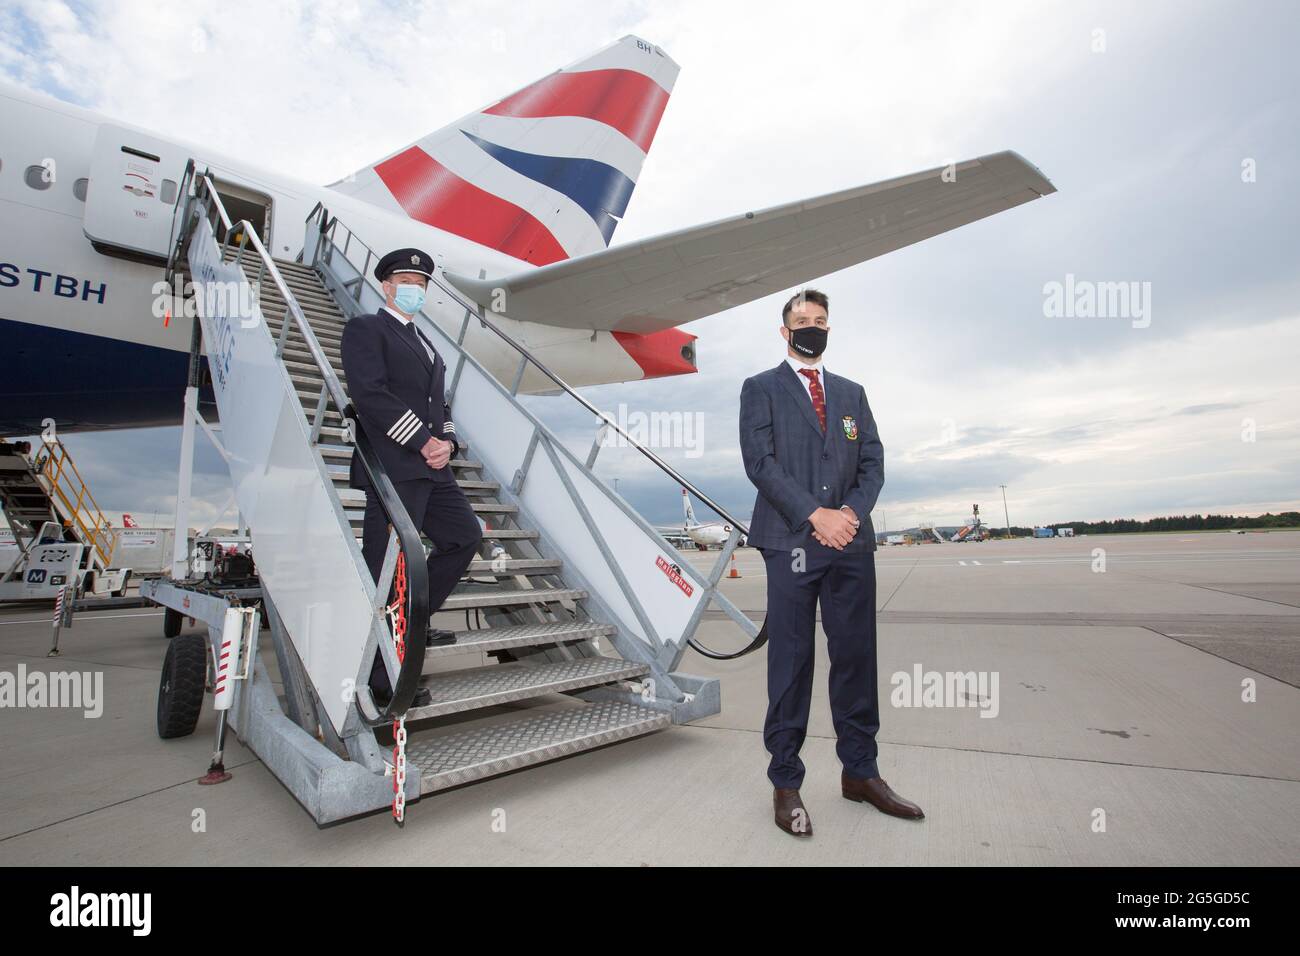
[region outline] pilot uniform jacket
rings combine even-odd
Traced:
[[[414,324],[407,326],[383,309],[377,313],[357,316],[346,323],[340,340],[347,390],[359,418],[358,427],[368,438],[391,481],[397,483],[415,478],[455,484],[450,464],[436,470],[429,467],[420,451],[432,436],[455,442],[455,429],[445,397],[445,362]],[[353,455],[350,471],[350,486],[363,489],[371,485],[358,456]]]
[[[826,429],[821,428],[808,391],[784,359],[778,366],[746,379],[742,385],[739,418],[740,443],[745,472],[758,490],[747,542],[751,546],[784,552],[816,545],[809,516],[819,507],[835,509],[848,504],[862,524],[845,551],[876,551],[876,537],[870,516],[883,485],[883,448],[863,387],[849,379],[824,370],[820,374],[826,402]]]

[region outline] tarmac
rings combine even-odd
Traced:
[[[210,758],[214,717],[207,706],[194,736],[162,742],[155,734],[155,701],[165,643],[160,609],[81,612],[60,638],[62,657],[46,658],[51,634],[49,606],[0,608],[0,669],[102,671],[105,704],[98,719],[70,709],[0,708],[0,865],[338,865],[342,864],[887,865],[1209,866],[1300,864],[1300,532],[1133,535],[884,547],[876,553],[881,773],[893,788],[925,808],[925,821],[903,821],[842,798],[826,687],[828,663],[821,633],[802,794],[816,833],[797,840],[773,826],[763,735],[766,653],[715,663],[689,651],[680,670],[722,677],[722,712],[711,718],[431,796],[408,805],[404,829],[382,813],[321,829],[253,755],[231,738],[225,755],[234,779],[212,788],[196,785]],[[766,596],[761,556],[744,548],[722,590],[752,617],[761,618]],[[736,649],[743,637],[719,612],[709,612],[697,638],[712,649]],[[985,679],[929,698],[903,682],[931,672]],[[717,552],[685,555],[703,569],[717,560]]]

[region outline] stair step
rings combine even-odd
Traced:
[[[553,573],[558,571],[563,564],[559,559],[539,558],[517,558],[503,557],[497,559],[479,558],[472,560],[467,569],[467,574],[496,574],[501,575],[530,573],[535,574]]]
[[[642,677],[649,673],[648,665],[616,658],[597,656],[533,665],[521,662],[513,662],[442,673],[425,679],[422,683],[430,692],[432,703],[423,707],[409,709],[406,714],[408,722],[500,705],[506,703]]]
[[[312,327],[313,335],[322,346],[337,350],[341,348],[341,331],[337,332],[327,329],[319,328],[309,320],[308,324]],[[303,340],[295,325],[291,322],[290,338],[298,337],[301,342]],[[273,333],[278,334],[278,324],[272,329]]]
[[[300,275],[281,270],[281,275],[291,294],[305,305],[305,298],[324,303],[331,309],[337,309],[337,307],[320,284]],[[273,296],[278,300],[282,300],[277,286],[273,278],[268,273],[263,276],[260,286],[260,291],[263,296]],[[257,281],[259,264],[244,262],[245,275],[251,283]]]
[[[427,670],[436,658],[462,653],[468,650],[484,652],[516,647],[531,647],[577,640],[589,640],[614,633],[616,629],[613,625],[595,622],[572,622],[502,626],[456,631],[456,643],[425,648],[425,661]]]
[[[350,521],[359,522],[364,518],[365,495],[360,489],[338,489],[339,498]],[[470,501],[471,508],[477,514],[514,514],[518,512],[518,506],[511,504],[492,502]]]
[[[287,283],[291,293],[305,312],[309,311],[318,314],[326,319],[335,321],[341,325],[345,320],[342,312],[332,297],[322,287],[302,285],[291,280]],[[263,284],[262,291],[271,301],[282,304],[284,301],[277,286]]]
[[[307,371],[290,371],[290,379],[300,396],[310,395],[314,397],[319,395],[319,391],[324,381],[319,367],[309,359],[311,369]]]
[[[500,484],[494,481],[459,478],[456,482],[462,490],[468,493],[490,494],[500,490]],[[344,465],[326,464],[326,471],[335,484],[341,488],[346,488],[349,480],[349,467]]]
[[[669,714],[627,702],[602,701],[554,710],[512,721],[431,737],[415,736],[407,749],[408,763],[421,771],[421,794],[428,794],[666,728],[672,723]]]
[[[331,460],[341,460],[350,461],[353,451],[352,446],[333,443],[322,443],[317,446],[324,459]],[[461,458],[454,458],[449,462],[453,468],[465,470],[481,470],[483,466],[481,461]],[[340,429],[334,429],[337,433]],[[462,446],[463,451],[466,446]]]
[[[325,304],[306,297],[296,296],[309,325],[319,334],[327,333],[336,336],[341,336],[344,323],[341,313]],[[283,314],[285,305],[278,295],[267,295],[266,304],[272,315]]]
[[[549,588],[509,589],[498,587],[477,587],[471,590],[450,595],[439,610],[454,611],[470,608],[499,607],[515,607],[529,605],[581,600],[588,596],[587,590],[576,588]]]
[[[291,356],[314,365],[314,360],[302,337],[296,331],[292,331],[285,342],[284,356]],[[341,367],[341,350],[337,347],[320,341],[322,351],[332,360],[331,364],[336,370]],[[278,328],[272,332],[278,336]]]
[[[274,263],[283,276],[287,278],[291,276],[297,277],[312,276],[316,275],[312,268],[304,264],[273,258]],[[251,265],[255,270],[261,267],[261,258],[248,246],[243,257],[243,265]],[[225,252],[224,261],[228,262],[235,261],[237,249],[233,246]]]
[[[316,408],[319,398],[319,394],[306,395],[300,392],[300,400],[309,424],[315,421]],[[327,422],[333,422],[338,423],[342,421],[342,415],[334,410],[333,403],[327,398],[326,406],[322,421]]]
[[[469,492],[494,493],[500,491],[500,484],[494,481],[467,479],[458,479],[457,483],[463,491]]]
[[[281,272],[289,289],[296,296],[307,296],[328,302],[332,308],[337,308],[334,301],[321,281],[314,273],[304,274],[287,273]],[[280,290],[273,284],[267,285],[263,283],[264,289],[278,295]]]
[[[321,381],[321,372],[314,362],[308,357],[303,360],[289,357],[286,349],[286,356],[282,362],[288,370],[295,384],[305,385],[310,381],[318,392]],[[341,368],[334,371],[336,375],[342,384],[346,385],[346,376]]]
[[[535,540],[539,538],[539,533],[534,529],[485,529],[482,536],[486,540]],[[359,524],[353,523],[353,529],[356,539],[360,542],[362,535],[362,529]]]

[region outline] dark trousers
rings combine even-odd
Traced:
[[[767,570],[768,678],[768,703],[763,740],[771,756],[768,775],[774,787],[798,789],[806,772],[799,753],[806,736],[814,674],[816,611],[819,604],[830,658],[829,695],[839,759],[847,776],[864,779],[878,776],[876,734],[879,728],[876,647],[875,571],[873,550],[837,551],[814,542],[803,552],[803,566],[795,563],[800,553],[761,549]]]
[[[416,479],[395,483],[397,494],[417,527],[435,545],[427,558],[430,613],[436,612],[453,590],[478,551],[482,538],[481,527],[462,489],[455,483]],[[363,524],[363,555],[373,578],[377,581],[388,545],[389,523],[376,495],[368,491]],[[377,652],[372,668],[370,683],[372,690],[387,695],[391,695],[391,686],[381,655]],[[408,621],[406,639],[424,641],[427,621]]]

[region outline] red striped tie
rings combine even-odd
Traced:
[[[808,378],[812,403],[816,412],[821,429],[825,432],[826,424],[826,410],[823,390],[818,377],[818,369],[800,369],[800,374]]]

